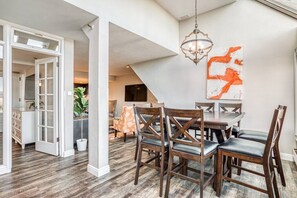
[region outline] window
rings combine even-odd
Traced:
[[[14,33],[13,38],[13,42],[15,43],[29,46],[33,48],[37,48],[49,50],[57,52],[59,52],[59,41],[52,39],[47,38],[40,34],[33,34],[15,30]]]
[[[270,0],[273,2],[277,4],[279,4],[292,11],[296,13],[297,13],[297,0]]]
[[[297,19],[297,0],[257,0],[260,2],[281,12],[282,12]]]

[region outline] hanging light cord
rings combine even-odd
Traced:
[[[197,0],[195,0],[195,29],[199,28],[198,27],[197,18]]]

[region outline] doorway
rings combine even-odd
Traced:
[[[57,69],[58,60],[57,56],[50,55],[39,52],[22,49],[13,48],[12,49],[12,133],[13,143],[19,145],[22,149],[26,149],[26,146],[30,144],[35,144],[35,150],[41,152],[57,156],[59,152],[58,147],[58,132],[57,128],[58,124],[58,115],[57,110],[58,100],[58,67]]]

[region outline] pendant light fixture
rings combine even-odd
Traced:
[[[197,18],[197,0],[195,0],[195,29],[189,35],[185,36],[185,38],[180,47],[186,58],[188,58],[194,62],[197,65],[199,61],[206,57],[211,50],[213,45],[213,44],[212,40],[208,37],[209,36],[198,29]]]

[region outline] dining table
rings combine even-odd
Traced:
[[[234,125],[238,123],[244,116],[246,114],[243,112],[239,113],[235,112],[220,112],[214,111],[216,112],[204,112],[204,128],[208,128],[212,130],[215,134],[218,142],[220,144],[224,142],[229,138],[230,138],[233,126]]]

